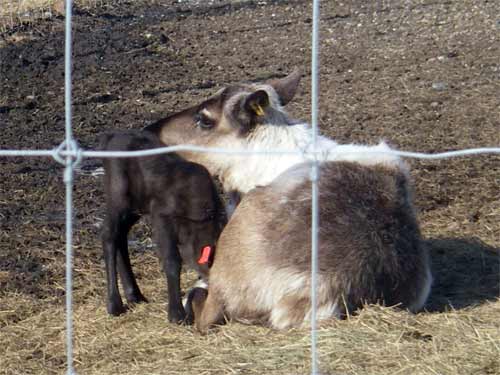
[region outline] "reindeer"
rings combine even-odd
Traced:
[[[138,286],[133,273],[128,252],[127,239],[128,232],[143,214],[151,214],[154,233],[161,265],[167,278],[169,302],[168,307],[168,317],[171,322],[189,322],[192,317],[186,314],[181,302],[180,281],[180,274],[182,262],[197,271],[200,276],[207,278],[215,249],[215,243],[224,222],[221,203],[215,186],[208,171],[202,166],[185,160],[175,154],[164,154],[138,158],[104,159],[104,183],[107,207],[102,233],[102,238],[107,278],[107,310],[110,315],[120,315],[126,311],[119,293],[117,279],[117,269],[120,275],[127,302],[133,304],[147,301]],[[134,151],[165,146],[150,132],[131,131],[109,133],[102,136],[100,149],[111,151]]]
[[[203,165],[214,175],[218,175],[226,191],[237,197],[243,197],[218,241],[217,253],[210,274],[208,289],[194,288],[187,303],[192,304],[197,328],[202,332],[222,321],[224,314],[236,319],[262,321],[276,328],[298,326],[310,320],[310,242],[311,228],[310,163],[301,156],[275,155],[242,157],[211,153],[186,152],[181,153],[184,157]],[[413,206],[408,168],[399,157],[387,154],[373,154],[362,151],[385,151],[391,149],[384,143],[374,146],[349,144],[341,145],[320,135],[317,145],[321,152],[319,172],[320,204],[319,261],[317,318],[343,317],[367,303],[382,303],[401,306],[415,312],[422,308],[429,294],[432,280],[427,251],[423,245]],[[306,123],[291,119],[283,108],[294,96],[300,80],[300,73],[296,71],[286,77],[263,83],[239,84],[224,88],[202,103],[172,115],[145,128],[169,144],[193,144],[202,146],[252,150],[267,150],[280,149],[309,151],[311,147],[311,130]]]

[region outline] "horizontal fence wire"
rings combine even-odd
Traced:
[[[136,151],[95,151],[82,149],[77,147],[70,150],[63,149],[41,150],[0,150],[0,157],[51,157],[57,160],[62,157],[85,158],[126,158],[152,156],[167,153],[187,151],[202,153],[231,154],[235,156],[247,156],[251,155],[260,156],[276,155],[305,156],[321,156],[320,160],[327,160],[329,154],[335,152],[336,155],[342,155],[342,147],[347,145],[340,144],[330,150],[313,151],[300,149],[292,150],[252,150],[220,148],[215,148],[187,145],[179,145]],[[500,147],[483,147],[433,153],[428,153],[408,151],[403,151],[395,149],[388,150],[374,149],[369,149],[357,150],[349,149],[349,154],[357,153],[366,155],[370,154],[377,155],[383,154],[388,155],[414,159],[425,159],[429,160],[444,159],[479,155],[496,154],[500,154]]]

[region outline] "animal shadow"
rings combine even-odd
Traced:
[[[476,239],[442,238],[444,239],[429,239],[425,241],[430,253],[434,280],[430,297],[426,305],[426,310],[432,312],[441,312],[452,309],[458,309],[473,305],[477,305],[489,300],[495,300],[500,297],[500,248],[491,247]]]

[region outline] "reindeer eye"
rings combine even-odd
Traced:
[[[215,121],[204,114],[202,113],[198,113],[195,118],[196,126],[200,127],[201,129],[208,130],[214,127],[215,125]]]

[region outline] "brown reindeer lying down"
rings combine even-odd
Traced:
[[[247,157],[183,152],[183,156],[204,165],[212,174],[219,175],[226,190],[244,196],[218,241],[216,258],[210,272],[208,290],[195,287],[190,296],[197,327],[202,332],[222,320],[225,314],[233,318],[263,321],[278,329],[301,325],[310,319],[311,221],[310,164],[299,156],[255,156]],[[397,305],[415,312],[422,308],[429,293],[432,280],[427,252],[423,246],[411,199],[409,175],[405,164],[395,156],[368,152],[390,149],[383,143],[376,146],[342,145],[321,136],[317,143],[322,152],[319,177],[320,200],[319,262],[317,319],[341,317],[367,303],[381,303]],[[289,119],[283,108],[294,95],[301,76],[296,72],[285,78],[262,84],[241,84],[225,88],[201,104],[175,114],[146,128],[170,145],[184,143],[240,149],[276,149],[309,150],[311,135],[308,125]]]

